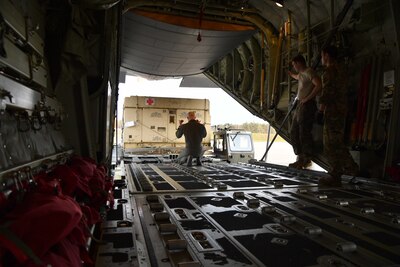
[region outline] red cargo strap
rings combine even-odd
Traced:
[[[0,226],[0,247],[2,247],[6,249],[12,253],[15,257],[18,262],[21,263],[26,262],[29,258],[32,259],[35,264],[40,265],[42,264],[42,262],[27,245],[10,231],[7,227],[3,225],[4,226]]]

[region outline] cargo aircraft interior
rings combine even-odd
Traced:
[[[289,266],[360,266],[400,266],[400,92],[396,87],[400,84],[400,1],[395,0],[0,0],[0,266],[105,267]],[[329,173],[268,163],[264,158],[249,158],[239,151],[239,161],[204,158],[201,166],[180,164],[176,161],[177,153],[162,152],[146,154],[148,133],[171,131],[172,135],[195,104],[191,102],[180,109],[171,104],[161,107],[170,117],[168,125],[143,132],[137,145],[141,152],[125,154],[115,141],[120,134],[116,124],[123,119],[117,112],[117,101],[124,101],[119,95],[119,86],[129,74],[155,80],[183,78],[181,87],[202,87],[210,83],[222,89],[251,113],[267,122],[284,139],[292,145],[290,130],[299,81],[290,76],[293,57],[300,54],[318,75],[323,75],[325,67],[321,59],[321,51],[328,46],[336,47],[341,68],[346,72],[346,123],[344,141],[359,169],[358,173],[341,175],[341,186],[321,186],[318,180],[329,177]],[[312,160],[329,171],[330,162],[324,150],[322,126],[316,128]],[[136,98],[133,106],[146,108],[142,98]],[[138,115],[131,124],[147,122]],[[207,102],[202,102],[199,109],[209,112]],[[225,116],[234,116],[235,111],[227,110]],[[158,119],[149,115],[147,120]]]

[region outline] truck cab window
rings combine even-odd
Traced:
[[[251,136],[247,134],[243,134],[237,133],[235,134],[229,135],[228,142],[229,142],[229,146],[231,151],[241,151],[245,152],[248,151],[252,151],[253,147],[252,148]]]

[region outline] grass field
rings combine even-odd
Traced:
[[[267,134],[265,133],[252,133],[253,141],[254,142],[266,142],[267,140]],[[283,142],[285,141],[282,137],[278,136],[275,141],[276,142]],[[270,134],[270,142],[274,136],[274,134]]]

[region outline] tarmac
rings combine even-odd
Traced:
[[[292,146],[288,143],[284,141],[275,141],[270,149],[266,158],[268,163],[276,164],[286,166],[290,163],[296,161],[296,155],[294,154]],[[255,152],[255,159],[260,160],[265,152],[267,147],[266,142],[254,142]],[[313,162],[310,169],[320,171],[326,171],[317,164]]]

